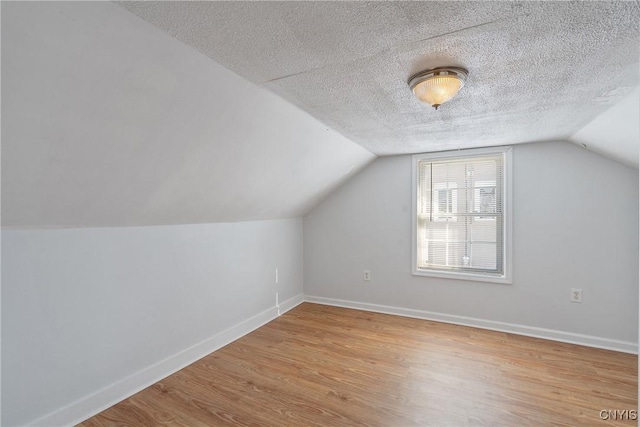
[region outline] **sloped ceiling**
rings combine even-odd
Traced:
[[[569,138],[586,124],[639,86],[639,2],[397,2],[125,2],[120,5],[251,81],[282,96],[377,155],[409,153]],[[457,97],[436,111],[414,99],[405,82],[416,71],[443,65],[464,66],[470,70],[470,78]]]
[[[602,113],[572,136],[570,141],[580,144],[593,151],[601,153],[629,166],[638,168],[640,152],[640,88],[636,88],[634,91]]]
[[[2,227],[71,227],[145,225],[233,221],[293,217],[306,213],[322,197],[378,155],[432,151],[594,136],[596,131],[578,132],[638,87],[639,6],[637,2],[179,2],[42,2],[32,3],[2,2]],[[416,71],[442,65],[466,66],[471,78],[456,98],[436,111],[414,99],[405,82]],[[629,150],[611,149],[611,144],[586,145],[631,165]]]
[[[372,154],[291,104],[240,77],[113,3],[97,2],[60,2],[24,3],[2,2],[2,227],[71,227],[148,225],[232,221],[294,217],[303,214],[331,189],[374,158]]]

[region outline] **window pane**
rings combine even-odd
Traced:
[[[418,227],[417,258],[418,268],[441,270],[502,273],[503,222],[502,217],[502,195],[503,157],[501,153],[480,157],[439,160],[418,162]]]
[[[496,243],[473,243],[471,246],[471,267],[473,268],[489,270],[495,270],[497,267],[497,262]]]

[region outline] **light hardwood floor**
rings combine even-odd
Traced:
[[[546,426],[550,425],[589,426],[636,425],[636,421],[600,420],[600,410],[637,410],[637,356],[633,355],[460,326],[347,309],[304,303],[270,323],[86,421],[80,426],[149,426],[153,425],[198,426],[234,425],[245,426],[500,426]]]

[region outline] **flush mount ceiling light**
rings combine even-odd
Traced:
[[[469,73],[466,69],[458,67],[440,67],[417,73],[410,78],[408,83],[410,88],[418,99],[423,102],[430,104],[437,110],[439,106],[453,98],[464,85]]]

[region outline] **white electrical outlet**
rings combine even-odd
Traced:
[[[581,303],[582,301],[582,289],[571,288],[571,294],[570,301],[572,302]]]
[[[371,272],[368,270],[363,270],[363,280],[366,281],[370,281],[371,277]]]

